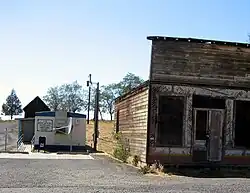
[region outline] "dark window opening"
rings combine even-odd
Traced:
[[[207,123],[208,121],[208,111],[206,111],[198,110],[196,113],[196,130],[195,139],[198,140],[206,140]]]
[[[119,131],[119,110],[117,110],[116,117],[116,133],[120,132]]]
[[[184,103],[184,97],[174,96],[160,96],[159,101],[158,130],[157,141],[157,145],[160,146],[182,146],[183,130],[183,125]]]
[[[196,108],[208,108],[221,109],[225,109],[225,99],[212,97],[208,96],[198,95],[193,95],[193,107]]]
[[[250,142],[249,138],[250,134],[250,102],[248,101],[235,101],[235,109],[236,107],[235,116],[235,142],[234,140],[235,146],[239,147],[250,148]]]

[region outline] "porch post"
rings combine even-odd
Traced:
[[[186,103],[185,120],[185,124],[184,122],[185,130],[184,128],[185,134],[185,140],[184,140],[186,148],[187,147],[191,147],[192,143],[192,103],[193,97],[190,93],[186,98]]]
[[[226,120],[225,118],[226,122],[224,132],[224,138],[225,138],[224,142],[225,142],[224,146],[227,147],[232,147],[234,146],[233,133],[233,123],[234,119],[233,115],[234,101],[231,99],[227,99],[226,102]]]

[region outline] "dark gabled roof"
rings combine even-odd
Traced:
[[[168,41],[172,41],[187,42],[204,43],[210,44],[225,45],[234,46],[239,47],[250,48],[250,44],[249,43],[233,42],[225,41],[213,40],[205,39],[189,38],[172,37],[158,36],[148,36],[147,39],[150,40],[156,41],[158,40],[162,41],[163,40]]]
[[[48,108],[49,111],[50,109],[39,96],[36,96],[34,99],[23,108],[24,112],[29,106],[33,105],[33,103],[40,103],[44,105],[44,106]]]
[[[143,89],[149,86],[149,80],[148,80],[144,82],[140,85],[131,90],[123,95],[120,96],[115,99],[115,103],[119,102],[129,96],[130,96],[134,95],[138,93]]]

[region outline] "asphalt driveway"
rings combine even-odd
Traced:
[[[58,192],[56,193],[69,192],[124,192],[155,192],[159,193],[164,192],[184,192],[188,193],[209,192],[217,193],[218,192],[242,192],[240,193],[250,192],[250,180],[241,178],[234,179],[230,178],[223,179],[207,178],[175,177],[163,177],[147,176],[140,174],[133,168],[112,160],[104,156],[93,156],[94,160],[87,159],[85,160],[59,160],[13,159],[0,159],[0,192],[26,192],[24,193],[34,192],[38,193],[43,192]]]

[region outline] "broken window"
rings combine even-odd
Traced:
[[[235,140],[234,142],[236,147],[239,147],[250,148],[250,142],[249,138],[250,134],[250,102],[248,101],[238,101],[240,100],[236,101],[235,102]]]
[[[184,104],[184,97],[176,96],[160,96],[159,100],[158,123],[157,144],[157,146],[182,146],[183,132],[183,126]]]
[[[217,98],[203,95],[193,95],[193,107],[196,108],[206,108],[221,109],[225,109],[225,99],[221,98]]]

